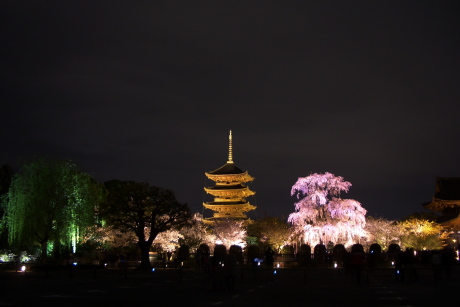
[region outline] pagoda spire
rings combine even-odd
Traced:
[[[233,163],[233,159],[232,144],[232,132],[230,129],[229,138],[229,150],[228,159],[227,163]]]

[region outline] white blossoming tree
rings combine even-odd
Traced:
[[[209,244],[212,240],[209,238],[210,236],[208,229],[209,227],[203,222],[203,218],[202,214],[198,213],[194,213],[191,218],[190,222],[179,230],[180,234],[184,237],[181,243],[189,246],[192,252],[196,252],[201,243]]]
[[[298,200],[295,204],[295,212],[290,214],[287,221],[293,224],[304,243],[313,246],[322,243],[327,244],[330,242],[347,246],[359,242],[360,238],[367,236],[364,229],[366,211],[358,201],[350,199],[340,199],[340,192],[348,192],[351,182],[344,181],[342,177],[327,172],[323,174],[316,173],[306,177],[300,177],[291,189],[291,195],[296,195]]]
[[[227,250],[233,245],[238,245],[243,247],[245,245],[244,240],[247,234],[247,233],[244,221],[233,220],[229,219],[224,219],[226,220],[216,221],[212,228],[212,233],[215,237],[215,241],[213,241],[217,244],[221,244],[226,246]]]
[[[177,250],[180,246],[179,241],[184,238],[182,234],[177,230],[173,229],[171,229],[157,235],[153,243],[155,247],[159,247],[162,251],[167,253],[171,253]]]
[[[90,227],[84,237],[83,242],[93,244],[101,250],[109,250],[114,252],[119,253],[123,248],[135,245],[136,243],[136,236],[134,232],[124,232],[119,229],[115,228],[111,226],[103,226],[95,225]]]
[[[387,250],[390,244],[395,243],[400,245],[400,237],[402,234],[402,228],[394,221],[389,220],[382,218],[368,217],[366,220],[365,230],[366,230],[368,234],[367,241],[367,246],[376,243],[380,245],[383,250]]]

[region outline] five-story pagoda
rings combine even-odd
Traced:
[[[210,202],[204,202],[203,204],[205,208],[214,211],[213,217],[203,220],[207,223],[212,223],[217,220],[228,219],[247,220],[248,218],[245,213],[246,212],[256,209],[256,206],[251,205],[246,199],[246,197],[254,195],[256,193],[252,191],[243,183],[251,182],[255,179],[246,172],[240,169],[233,163],[232,142],[232,133],[230,130],[229,139],[229,151],[227,163],[214,171],[206,172],[205,175],[211,180],[215,182],[215,187],[206,187],[204,188],[206,192],[214,197],[214,201]]]

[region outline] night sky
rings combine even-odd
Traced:
[[[460,2],[453,1],[301,1],[2,1],[0,5],[1,41],[0,53],[1,75],[0,163],[16,167],[25,159],[42,156],[70,159],[101,182],[113,179],[141,181],[174,190],[179,201],[187,203],[194,212],[203,212],[202,202],[211,200],[202,187],[214,185],[203,174],[225,164],[228,156],[228,132],[233,130],[234,163],[256,179],[249,187],[257,193],[248,200],[259,207],[250,217],[285,216],[294,211],[295,198],[290,196],[290,189],[297,179],[318,172],[331,172],[353,183],[350,192],[341,196],[358,200],[370,215],[398,219],[423,209],[421,204],[430,201],[434,193],[435,177],[460,176]],[[204,210],[205,216],[210,217],[213,212]]]

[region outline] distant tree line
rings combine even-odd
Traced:
[[[435,223],[433,217],[417,214],[398,221],[390,221],[383,218],[364,217],[366,210],[355,200],[340,199],[340,191],[348,191],[349,183],[329,173],[312,175],[302,178],[293,186],[292,193],[299,197],[295,210],[288,218],[266,216],[257,220],[247,222],[231,220],[223,220],[211,225],[204,223],[200,213],[192,214],[188,206],[177,201],[173,191],[143,182],[112,180],[100,184],[90,175],[81,171],[73,162],[65,160],[40,158],[24,163],[16,174],[7,164],[0,168],[0,216],[1,220],[0,253],[19,254],[24,251],[36,255],[43,262],[58,262],[82,251],[97,251],[102,258],[111,259],[118,258],[122,255],[132,254],[140,259],[142,267],[150,267],[149,252],[154,251],[171,256],[183,246],[194,252],[204,243],[210,246],[223,245],[229,250],[232,245],[247,246],[257,246],[261,249],[271,248],[277,253],[297,251],[302,246],[307,244],[313,247],[318,244],[345,244],[360,243],[368,248],[376,242],[385,250],[392,244],[399,244],[405,248],[420,250],[441,249],[448,234],[441,226]]]

